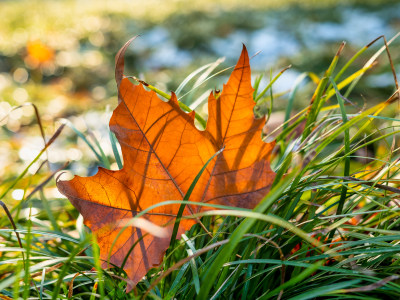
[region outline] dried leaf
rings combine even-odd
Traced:
[[[269,190],[275,176],[269,166],[269,159],[274,143],[264,143],[260,137],[265,119],[255,119],[253,112],[254,103],[252,97],[253,89],[251,84],[249,58],[245,46],[233,72],[217,100],[211,92],[208,101],[209,116],[206,130],[200,131],[194,126],[194,112],[187,114],[180,109],[176,96],[172,93],[170,102],[163,102],[154,92],[148,91],[141,85],[135,85],[122,76],[123,64],[119,58],[124,55],[126,44],[117,55],[117,84],[119,88],[119,103],[110,121],[110,127],[121,144],[124,162],[123,169],[116,171],[99,168],[98,173],[91,177],[82,177],[76,176],[70,181],[58,181],[58,188],[65,195],[84,217],[85,223],[97,237],[104,268],[109,258],[111,264],[120,266],[133,246],[124,269],[135,286],[152,267],[160,265],[164,254],[169,245],[174,221],[180,205],[169,205],[157,207],[141,217],[156,225],[166,227],[167,236],[146,234],[145,226],[127,228],[120,236],[111,250],[113,243],[121,229],[121,221],[134,217],[141,211],[157,203],[168,200],[182,200],[199,171],[214,154],[222,148],[225,150],[209,163],[196,185],[189,200],[200,202],[248,208],[253,208]],[[185,208],[184,216],[190,215],[208,208],[190,205]],[[194,224],[193,220],[181,220],[178,236]]]

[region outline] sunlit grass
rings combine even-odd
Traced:
[[[98,251],[93,238],[84,226],[82,218],[67,200],[56,191],[54,179],[67,159],[58,161],[59,169],[47,165],[45,143],[50,154],[64,138],[73,144],[71,158],[81,158],[81,162],[71,164],[74,173],[82,174],[84,169],[95,171],[95,164],[117,169],[122,166],[119,147],[115,139],[107,130],[105,116],[100,131],[98,120],[89,126],[81,123],[76,116],[70,120],[60,119],[52,126],[43,128],[45,137],[36,154],[27,155],[22,168],[9,177],[5,172],[0,190],[1,199],[8,208],[11,218],[2,212],[0,222],[0,293],[14,298],[67,299],[92,299],[96,298],[121,299],[141,298],[146,295],[152,298],[203,299],[217,298],[230,299],[312,299],[318,297],[361,299],[397,299],[400,294],[398,244],[400,239],[399,164],[400,160],[398,138],[400,131],[398,116],[388,117],[382,114],[398,106],[397,93],[379,103],[360,108],[344,96],[358,77],[348,73],[339,51],[325,74],[310,74],[303,76],[316,91],[309,106],[298,113],[292,111],[293,105],[287,105],[286,118],[278,127],[267,132],[263,138],[276,141],[277,146],[272,158],[272,167],[277,174],[273,189],[253,211],[224,207],[200,214],[204,227],[213,234],[211,238],[200,226],[195,226],[170,248],[162,266],[151,270],[129,295],[125,294],[127,279],[123,270],[118,268],[101,270]],[[268,115],[273,115],[275,94],[272,89],[258,86],[253,97],[263,104]],[[205,67],[192,73],[180,88],[182,92],[203,87],[195,82],[208,69]],[[292,89],[288,101],[295,101],[298,90]],[[29,125],[40,131],[37,122]],[[59,127],[58,136],[51,138]],[[362,69],[358,75],[364,74],[367,69]],[[366,55],[361,51],[354,56]],[[263,74],[273,80],[275,76]],[[377,53],[384,53],[384,46]],[[201,79],[207,80],[211,73]],[[11,221],[17,225],[14,230]]]

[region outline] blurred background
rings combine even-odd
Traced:
[[[39,183],[44,177],[34,177],[45,161],[53,172],[69,160],[71,172],[84,176],[94,173],[99,161],[79,132],[93,145],[98,145],[105,156],[113,157],[108,130],[108,121],[117,102],[117,92],[114,79],[114,57],[118,50],[130,37],[140,34],[126,54],[126,75],[134,75],[166,92],[175,91],[185,78],[200,67],[215,62],[212,73],[218,72],[235,64],[244,42],[249,51],[254,79],[263,73],[262,88],[269,84],[270,74],[275,75],[286,66],[292,65],[272,87],[276,95],[274,115],[286,106],[288,93],[301,73],[307,71],[322,76],[342,41],[347,42],[339,62],[340,67],[360,49],[382,34],[391,39],[400,29],[400,1],[365,0],[361,1],[266,0],[262,1],[222,0],[182,1],[149,0],[75,1],[13,0],[0,2],[0,190],[21,173],[45,145],[32,103],[36,105],[47,141],[62,122],[70,124],[47,152],[29,170],[30,177],[7,197],[16,201],[24,198],[25,187]],[[350,98],[361,105],[386,99],[394,90],[395,86],[387,56],[383,54],[377,64],[360,82]],[[225,70],[191,91],[196,78],[180,92],[181,101],[189,105],[195,103],[200,113],[206,115],[203,103],[210,90],[221,87],[232,70]],[[305,81],[295,101],[295,110],[306,107],[315,84]],[[355,62],[348,74],[360,69],[384,43],[380,40]],[[399,44],[396,40],[390,47],[395,67],[399,69]],[[58,193],[53,183],[45,192],[51,197],[56,197]],[[119,168],[113,161],[110,168]]]

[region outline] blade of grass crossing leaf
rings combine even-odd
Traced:
[[[205,164],[195,178],[191,184],[186,194],[185,195],[183,200],[189,200],[190,196],[196,185],[198,181],[210,162],[218,155],[224,150],[222,149],[218,151],[205,163]],[[179,209],[174,226],[171,238],[170,247],[173,248],[176,238],[181,218],[186,205],[185,203],[182,203]]]
[[[148,235],[150,233],[146,233],[140,237],[131,247],[127,252],[122,263],[120,268],[119,269],[118,276],[121,276],[124,266],[125,266],[128,259],[134,248],[142,241],[144,237]],[[111,251],[117,238],[116,238],[113,243],[111,248],[109,252],[109,257],[107,260],[108,265],[110,263]],[[124,227],[119,233],[120,234],[124,231]]]
[[[195,113],[195,119],[200,123],[203,128],[206,128],[206,121],[197,113]],[[191,112],[192,111],[188,106],[181,102],[179,102],[179,106],[187,112]]]
[[[349,176],[350,174],[350,158],[348,154],[350,151],[350,140],[349,129],[345,129],[344,133],[345,155],[347,155],[345,159],[344,170],[344,176]],[[331,77],[330,79],[331,83],[335,89],[338,103],[339,103],[343,121],[343,124],[347,123],[348,121],[347,117],[343,100],[337,87],[333,79]],[[347,192],[347,188],[345,184],[342,187],[340,198],[337,210],[337,214],[341,214],[343,209],[346,198]]]
[[[134,76],[128,76],[131,78],[147,87],[149,89],[153,91],[164,98],[168,100],[170,100],[171,99],[171,95],[163,91],[152,85],[151,85],[144,81],[139,79]]]
[[[171,200],[167,201],[164,201],[153,205],[145,209],[139,213],[124,225],[118,233],[114,239],[109,252],[109,257],[111,252],[111,251],[114,246],[116,242],[128,227],[133,225],[133,220],[140,217],[150,211],[158,207],[168,205],[179,204],[194,205],[211,207],[219,209],[224,209],[239,210],[243,211],[243,210],[247,211],[249,210],[245,209],[229,206],[210,204],[200,202],[181,200]],[[129,254],[141,239],[138,239],[132,246],[128,253]],[[126,263],[127,257],[127,255],[122,265],[122,266]]]
[[[174,249],[175,241],[176,243],[176,238],[179,227],[181,217],[186,206],[191,201],[187,201],[190,197],[190,196],[202,174],[207,167],[210,162],[219,154],[224,150],[222,149],[218,151],[209,159],[196,176],[188,190],[184,198],[184,202],[181,203],[176,219],[173,230],[170,243],[170,249]],[[119,237],[128,226],[128,223],[120,231],[114,240],[110,248],[109,255],[110,256],[113,247]],[[128,256],[136,245],[137,245],[138,241],[137,240],[132,246],[125,257],[121,267],[120,272],[122,272],[122,269],[125,264],[127,260]],[[145,210],[136,216],[139,217],[147,211]],[[167,251],[167,255],[168,257],[171,251]],[[154,205],[146,210],[156,207]],[[166,261],[166,265],[168,266],[170,262]],[[163,205],[163,203],[160,203],[156,205]]]
[[[117,140],[114,133],[110,131],[109,132],[109,136],[112,148],[113,153],[117,164],[119,169],[122,169],[123,167],[123,166],[120,153],[119,153],[117,145]]]
[[[168,100],[172,99],[171,98],[171,95],[168,94],[149,84],[133,76],[129,77],[132,78],[145,86],[151,90],[155,92],[164,98]],[[183,95],[182,97],[178,98],[178,103],[180,107],[181,108],[185,111],[187,112],[191,112],[192,110],[187,105],[180,101],[180,99],[189,93],[190,91],[189,92]],[[198,122],[205,128],[206,126],[206,121],[197,113],[195,113],[195,117]],[[193,90],[192,88],[191,92]]]
[[[195,178],[191,184],[186,194],[185,195],[183,200],[185,201],[189,200],[191,194],[204,171],[212,160],[224,150],[222,149],[218,151],[205,163],[205,164]],[[169,250],[170,249],[174,249],[174,247],[176,240],[177,233],[179,228],[180,220],[182,217],[182,215],[186,206],[186,203],[182,203],[180,206],[173,229],[171,237],[170,246]],[[168,261],[166,261],[166,266],[169,267],[170,265]],[[168,250],[167,252],[167,256],[170,254]]]
[[[172,96],[151,85],[133,76],[129,77],[132,78],[137,81],[164,98],[168,100],[170,100]],[[181,108],[185,111],[187,112],[191,112],[192,110],[187,105],[180,101],[180,99],[181,99],[195,89],[195,87],[188,92],[179,98],[178,99],[178,103],[180,107]],[[205,128],[206,126],[206,121],[197,113],[195,113],[195,117],[198,122]],[[210,77],[206,79],[208,80]]]
[[[197,298],[200,300],[207,299],[210,291],[213,286],[222,266],[230,257],[237,246],[240,242],[242,237],[251,227],[256,221],[255,219],[245,219],[238,227],[233,233],[230,238],[230,242],[224,246],[223,246],[221,251],[210,266],[209,266],[208,270],[204,272],[201,278],[201,284],[202,282],[200,293]],[[291,181],[294,176],[295,172],[294,172],[274,187],[272,189],[268,194],[256,207],[253,211],[263,213],[267,211],[271,206],[281,195],[283,190],[290,185]]]

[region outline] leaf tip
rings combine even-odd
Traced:
[[[242,51],[238,61],[235,67],[235,70],[245,67],[244,68],[250,67],[249,61],[249,57],[247,48],[243,42],[242,45]]]
[[[123,78],[124,64],[124,56],[126,51],[129,46],[138,36],[139,35],[136,35],[126,42],[122,48],[120,49],[116,55],[115,60],[115,79],[117,83],[118,88]]]
[[[193,123],[195,119],[195,111],[194,110],[190,112],[189,111],[188,115],[192,121]]]
[[[179,106],[179,103],[176,95],[172,90],[171,92],[171,96],[169,102],[171,102],[171,104],[173,103]]]

